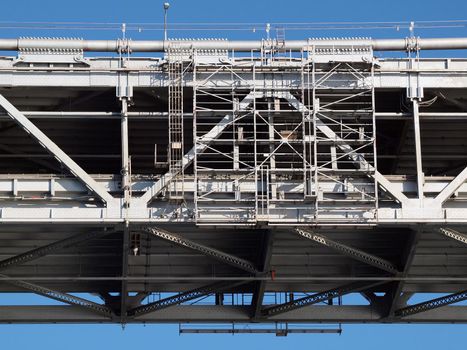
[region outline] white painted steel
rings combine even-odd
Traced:
[[[143,41],[117,40],[97,40],[63,39],[23,38],[17,39],[0,39],[0,50],[7,51],[14,51],[22,49],[66,49],[101,52],[163,52],[170,41]],[[283,50],[299,51],[306,47],[315,45],[328,46],[348,45],[353,46],[371,46],[374,51],[398,51],[433,50],[467,49],[467,38],[412,38],[390,39],[329,39],[290,40],[286,39]],[[238,41],[216,40],[187,40],[182,42],[181,49],[216,50],[233,50],[238,52],[243,51],[261,50],[262,48],[271,49],[279,46],[277,40]]]

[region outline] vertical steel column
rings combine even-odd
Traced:
[[[128,113],[129,97],[130,99],[128,88],[126,93],[120,97],[121,101],[121,170],[122,180],[123,202],[123,206],[125,221],[122,240],[122,267],[121,272],[122,278],[120,294],[120,322],[123,326],[126,322],[127,310],[128,288],[126,279],[128,272],[128,259],[130,235],[130,227],[128,219],[128,211],[130,206],[131,194],[131,181],[130,176],[129,153]],[[128,74],[126,80],[128,87]]]
[[[128,274],[128,259],[130,236],[130,224],[128,220],[128,211],[130,206],[131,196],[131,188],[129,148],[128,105],[132,96],[132,91],[129,84],[129,73],[119,74],[119,97],[121,101],[121,117],[120,121],[121,131],[121,168],[123,200],[123,213],[125,220],[122,235],[122,260],[121,277],[122,277],[120,293],[120,322],[122,326],[126,324],[127,314],[128,284],[126,278]],[[120,62],[122,68],[126,66],[124,58],[121,55]]]
[[[307,179],[307,145],[306,140],[307,138],[306,133],[307,117],[307,113],[303,107],[302,111],[302,133],[303,163],[302,161],[303,167],[303,194],[305,199],[307,197],[309,181]],[[302,104],[306,107],[305,92],[305,69],[307,63],[304,57],[304,49],[301,52],[301,65],[300,78],[301,92]]]
[[[128,209],[130,202],[130,193],[131,179],[129,179],[129,157],[128,134],[128,95],[121,98],[122,109],[121,114],[121,163],[122,187],[124,202],[124,207]]]
[[[233,159],[233,170],[239,170],[240,166],[239,159],[240,161],[240,149],[238,139],[239,141],[239,134],[238,127],[236,122],[235,113],[235,106],[239,104],[240,101],[237,101],[235,91],[236,84],[232,84],[230,94],[232,106],[232,116],[234,116],[232,122],[232,137]],[[233,82],[236,77],[233,71],[233,66],[230,72],[231,81]],[[235,180],[235,192],[239,193],[238,184],[238,180]]]
[[[192,76],[193,102],[192,110],[193,116],[192,122],[193,134],[193,173],[194,189],[193,193],[194,215],[197,223],[199,217],[198,204],[198,166],[198,149],[197,120],[197,58],[197,50],[193,50],[193,71]]]
[[[258,194],[260,183],[258,180],[258,168],[257,145],[257,121],[256,98],[256,68],[254,64],[252,67],[252,75],[253,85],[252,89],[254,97],[253,102],[252,110],[253,118],[253,125],[254,159],[254,163],[255,185],[255,218],[258,222],[259,205],[259,201]],[[261,183],[262,186],[262,180]]]
[[[273,101],[270,97],[268,100],[268,128],[269,148],[270,156],[269,160],[270,164],[271,188],[271,199],[276,200],[277,198],[276,170],[276,161],[274,153],[275,147],[275,142],[274,144],[275,137],[274,120],[274,116],[271,112],[274,107],[274,111],[277,112],[275,97]],[[269,199],[269,188],[266,189],[266,194]],[[279,111],[280,109],[280,101],[279,103]]]
[[[128,256],[130,249],[129,243],[130,241],[130,226],[128,221],[126,221],[124,226],[123,233],[122,256],[122,278],[120,296],[120,322],[123,326],[126,323],[127,313],[128,287],[128,283],[126,279],[128,275]]]
[[[302,105],[301,111],[302,113],[302,130],[303,164],[303,175],[304,197],[305,199],[314,196],[312,188],[314,182],[313,157],[314,159],[313,140],[312,113],[310,105],[312,102],[311,87],[312,83],[310,75],[310,64],[309,51],[307,51],[306,56],[304,51],[302,51],[301,83]]]
[[[310,166],[310,175],[313,174],[314,184],[314,195],[316,196],[315,205],[315,221],[318,221],[319,209],[319,196],[318,167],[318,137],[317,133],[318,131],[317,124],[318,118],[317,114],[319,110],[319,100],[317,100],[316,91],[317,82],[316,75],[316,65],[314,53],[316,48],[313,45],[313,52],[311,66],[312,70],[311,89],[312,87],[311,100],[309,103],[312,108],[312,125],[313,133],[309,135],[313,135],[313,159],[314,169]]]
[[[378,168],[377,163],[377,141],[376,118],[376,106],[374,76],[375,64],[373,63],[371,67],[371,88],[372,122],[373,153],[373,162],[374,172],[376,173]],[[378,181],[373,177],[374,181],[374,185],[375,207],[375,218],[378,219],[379,207],[379,192]]]
[[[414,128],[415,146],[416,158],[417,180],[417,189],[419,200],[420,207],[423,206],[423,193],[424,177],[422,165],[422,160],[421,141],[420,130],[419,107],[419,102],[418,98],[412,98],[413,112]]]

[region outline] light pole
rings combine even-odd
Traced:
[[[167,2],[166,1],[163,5],[164,11],[164,41],[167,41],[167,13],[170,6],[171,5]]]

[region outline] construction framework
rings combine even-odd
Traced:
[[[18,55],[0,57],[0,299],[15,293],[34,293],[54,301],[46,305],[12,305],[0,302],[0,323],[103,323],[276,324],[266,332],[287,333],[333,333],[329,330],[293,329],[289,324],[342,323],[467,323],[467,266],[467,100],[467,58],[420,59],[420,50],[467,49],[467,38],[429,39],[416,38],[376,40],[361,38],[287,41],[282,31],[277,38],[256,42],[233,42],[218,39],[133,42],[129,40],[91,41],[76,39],[1,39],[0,50],[18,50]],[[376,58],[375,51],[405,50],[410,57]],[[116,51],[116,57],[91,57],[84,51]],[[164,52],[164,56],[133,57],[130,52]],[[208,330],[190,329],[183,332],[204,333]],[[217,334],[228,331],[209,329]],[[231,333],[243,332],[233,327]]]

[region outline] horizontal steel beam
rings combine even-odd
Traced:
[[[180,334],[274,334],[278,336],[285,336],[288,334],[341,334],[343,329],[335,328],[337,329],[327,328],[283,328],[272,328],[268,329],[264,328],[236,328],[233,325],[232,328],[181,328],[179,331]]]
[[[282,322],[299,323],[343,323],[347,324],[364,323],[444,323],[449,324],[456,323],[467,324],[467,306],[454,306],[432,310],[428,312],[390,320],[384,320],[374,307],[366,305],[342,306],[312,305],[266,319],[262,319],[261,322],[268,323]],[[168,323],[177,324],[181,322],[198,323],[250,323],[249,306],[217,306],[195,305],[175,305],[175,306],[127,320],[128,323]],[[95,324],[119,322],[102,315],[96,314],[80,307],[55,305],[53,306],[0,306],[0,323],[22,323],[37,324],[58,323],[75,324],[82,323]]]
[[[15,192],[18,196],[36,192],[59,196],[68,193],[75,193],[81,197],[89,191],[82,182],[75,178],[52,175],[48,176],[28,174],[1,174],[0,179],[0,192],[1,196]],[[232,180],[238,180],[237,189],[242,192],[254,192],[257,185],[253,179],[242,178],[236,174],[231,173],[228,179],[211,178],[212,176],[198,174],[198,179],[212,187],[217,186],[233,190]],[[360,193],[343,185],[337,185],[335,180],[323,177],[319,177],[320,186],[323,193],[334,193],[338,194],[347,193]],[[424,186],[425,192],[438,193],[450,182],[450,177],[426,177]],[[395,176],[387,176],[396,190],[412,193],[416,192],[416,182],[411,179],[405,179]],[[282,180],[278,179],[275,183],[279,190],[298,193],[303,192],[303,181],[295,180]],[[109,176],[99,175],[95,180],[109,192],[114,192],[119,190],[120,181]],[[132,180],[132,190],[134,194],[146,191],[154,185],[157,180],[150,179],[146,180]],[[186,193],[195,191],[194,177],[190,175],[185,175],[184,180],[172,184],[171,190],[178,186],[183,187]],[[457,191],[464,197],[467,193],[467,184],[463,184]],[[364,187],[370,189],[371,183]],[[283,173],[283,169],[277,172]],[[34,197],[37,201],[37,193]]]
[[[126,277],[116,276],[32,276],[16,277],[4,275],[0,277],[0,281],[21,280],[29,281],[64,282],[95,281],[119,281],[124,280],[143,283],[156,282],[160,284],[178,282],[225,281],[243,281],[247,282],[262,281],[272,281],[270,276],[216,276],[208,275],[186,276],[169,276],[165,275],[151,276],[128,276]],[[291,276],[279,276],[275,275],[273,282],[277,282],[277,286],[293,283],[305,283],[330,282],[328,283],[361,281],[372,282],[387,282],[404,281],[412,284],[409,290],[416,292],[424,292],[422,286],[414,286],[413,284],[429,284],[433,285],[458,284],[467,284],[467,277],[445,276],[404,277],[390,276],[371,276],[367,277],[357,276],[328,276],[324,277],[320,276],[301,275]],[[283,288],[278,291],[286,291]]]
[[[59,87],[63,92],[72,91],[80,87],[101,89],[106,88],[114,89],[122,84],[119,78],[119,68],[115,58],[89,58],[90,67],[83,68],[75,67],[65,67],[35,66],[19,67],[13,65],[11,57],[0,58],[0,86],[11,88],[11,92],[19,91],[23,86],[32,87]],[[451,58],[422,60],[415,66],[410,66],[410,60],[394,58],[390,60],[378,60],[378,67],[375,71],[373,83],[375,90],[391,88],[400,90],[407,88],[407,76],[412,72],[420,72],[418,86],[422,86],[426,89],[431,88],[450,88],[461,89],[467,87],[467,77],[464,73],[467,69],[467,59],[449,59]],[[273,64],[261,67],[261,71],[256,70],[256,79],[252,78],[252,68],[257,63],[254,59],[246,63],[244,58],[236,56],[232,61],[232,67],[235,71],[234,75],[227,70],[206,82],[206,89],[215,89],[230,90],[234,84],[238,88],[274,91],[277,87],[277,66]],[[131,65],[127,68],[129,85],[158,91],[167,89],[167,82],[162,64],[149,59],[138,59],[131,60]],[[287,70],[281,72],[281,86],[294,90],[301,90],[301,61],[287,62]],[[15,101],[18,106],[25,105],[35,109],[36,102],[40,105],[44,102],[43,98],[25,98],[17,95]],[[329,87],[341,88],[346,81],[343,79],[327,80]],[[194,87],[193,74],[187,73],[184,80],[186,87]],[[359,86],[368,83],[371,76],[364,76],[353,81]],[[215,66],[206,68],[206,74],[212,73],[220,67]],[[317,79],[323,76],[324,72],[316,72]],[[426,116],[432,118],[436,117],[432,112]],[[36,117],[34,112],[26,116]],[[454,111],[452,115],[463,117]],[[398,114],[395,118],[401,118],[402,114]],[[44,79],[45,74],[50,79]],[[226,110],[226,114],[232,111]],[[354,86],[345,85],[350,88]]]
[[[121,113],[113,112],[99,112],[101,111],[89,112],[47,111],[48,112],[38,111],[21,111],[21,113],[29,119],[58,119],[97,120],[121,120]],[[463,112],[420,112],[419,115],[421,119],[432,120],[467,120],[467,113]],[[136,120],[168,120],[168,112],[128,112],[129,119]],[[408,120],[406,119],[412,115],[410,113],[400,112],[378,112],[374,113],[376,120]],[[358,117],[361,120],[370,120],[374,117],[371,115],[362,115]],[[339,118],[344,120],[349,119],[354,119],[354,115],[340,115]],[[8,120],[10,119],[8,115],[0,113],[0,120]],[[193,113],[186,112],[184,114],[184,118],[188,119],[192,118]]]
[[[467,49],[467,38],[459,38],[411,38],[389,39],[322,39],[288,40],[283,43],[279,43],[275,40],[230,41],[226,40],[188,40],[180,41],[179,49],[218,50],[233,50],[239,52],[245,52],[255,50],[280,48],[289,51],[299,51],[306,47],[317,45],[322,46],[369,46],[375,51],[401,51],[430,50]],[[162,52],[166,50],[171,40],[167,41],[158,40],[152,41],[108,40],[57,39],[41,38],[20,38],[16,39],[0,39],[0,51],[13,51],[29,49],[64,49],[103,52]]]
[[[188,209],[183,211],[180,217],[180,208],[169,203],[160,201],[158,205],[153,207],[137,206],[130,208],[128,216],[124,216],[124,212],[115,207],[113,211],[105,208],[75,206],[71,209],[65,205],[58,205],[52,201],[37,201],[31,206],[20,206],[12,201],[0,208],[0,224],[83,224],[103,224],[107,225],[122,224],[126,220],[130,220],[133,224],[148,225],[165,225],[194,224],[192,213],[193,205],[187,201]],[[463,225],[467,223],[467,208],[454,207],[441,210],[429,210],[425,208],[419,210],[378,207],[376,219],[374,209],[361,208],[361,217],[372,217],[361,221],[349,221],[349,215],[356,212],[343,210],[335,214],[323,212],[317,220],[312,216],[313,212],[310,208],[310,203],[305,203],[289,208],[283,212],[271,213],[268,218],[268,224],[273,227],[287,227],[291,228],[307,223],[321,227],[334,226],[350,226],[399,225],[404,226],[421,223],[436,225]],[[257,222],[253,219],[247,221],[243,215],[239,219],[236,211],[229,208],[212,206],[213,210],[200,225],[256,227]],[[174,222],[173,217],[179,215],[178,219]]]

